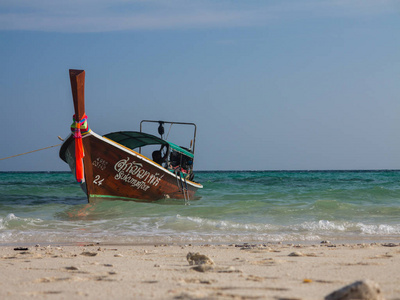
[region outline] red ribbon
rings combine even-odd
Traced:
[[[87,119],[86,113],[85,115],[84,113],[82,120],[78,121],[75,120],[75,114],[74,116],[75,126],[74,130],[75,148],[75,155],[76,175],[76,179],[78,183],[82,183],[84,180],[84,168],[83,164],[84,150],[82,140],[81,127]]]

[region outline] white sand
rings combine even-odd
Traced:
[[[106,245],[28,247],[28,250],[14,250],[15,247],[4,246],[0,248],[1,277],[0,284],[0,299],[102,299],[287,299],[322,299],[331,292],[357,280],[370,279],[378,283],[386,299],[400,299],[400,244],[374,244],[334,245],[330,244],[302,245],[269,244],[244,247],[237,245],[202,246]],[[198,252],[207,256],[213,260],[215,265],[205,272],[195,271],[186,258],[188,252]]]

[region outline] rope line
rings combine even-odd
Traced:
[[[171,123],[168,133],[165,139],[166,140],[168,140],[169,135],[173,124]]]
[[[39,149],[23,153],[7,157],[3,158],[0,159],[1,160],[3,160],[16,157],[21,156],[27,154],[28,154],[39,151],[44,150],[55,147],[62,145],[62,143],[55,145]]]

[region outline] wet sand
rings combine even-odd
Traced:
[[[398,243],[344,244],[321,243],[313,245],[280,244],[198,245],[115,245],[89,244],[78,246],[51,246],[39,245],[26,247],[4,246],[0,247],[1,278],[0,283],[0,299],[192,299],[322,299],[330,293],[357,280],[369,279],[377,283],[386,299],[400,299],[400,247]],[[201,254],[188,257],[188,252]],[[196,265],[202,262],[206,264]]]

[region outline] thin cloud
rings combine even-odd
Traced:
[[[27,0],[17,1],[4,0],[0,5],[0,30],[27,30],[57,32],[101,32],[139,30],[163,30],[201,28],[221,28],[255,26],[262,26],[279,21],[286,22],[294,18],[313,17],[349,17],[378,14],[385,14],[399,11],[398,3],[393,0],[322,0],[270,1],[250,0],[246,1],[210,0],[189,1],[185,0],[171,0],[167,1],[155,0],[142,1],[138,0],[84,0],[56,1],[52,0],[36,1]]]

